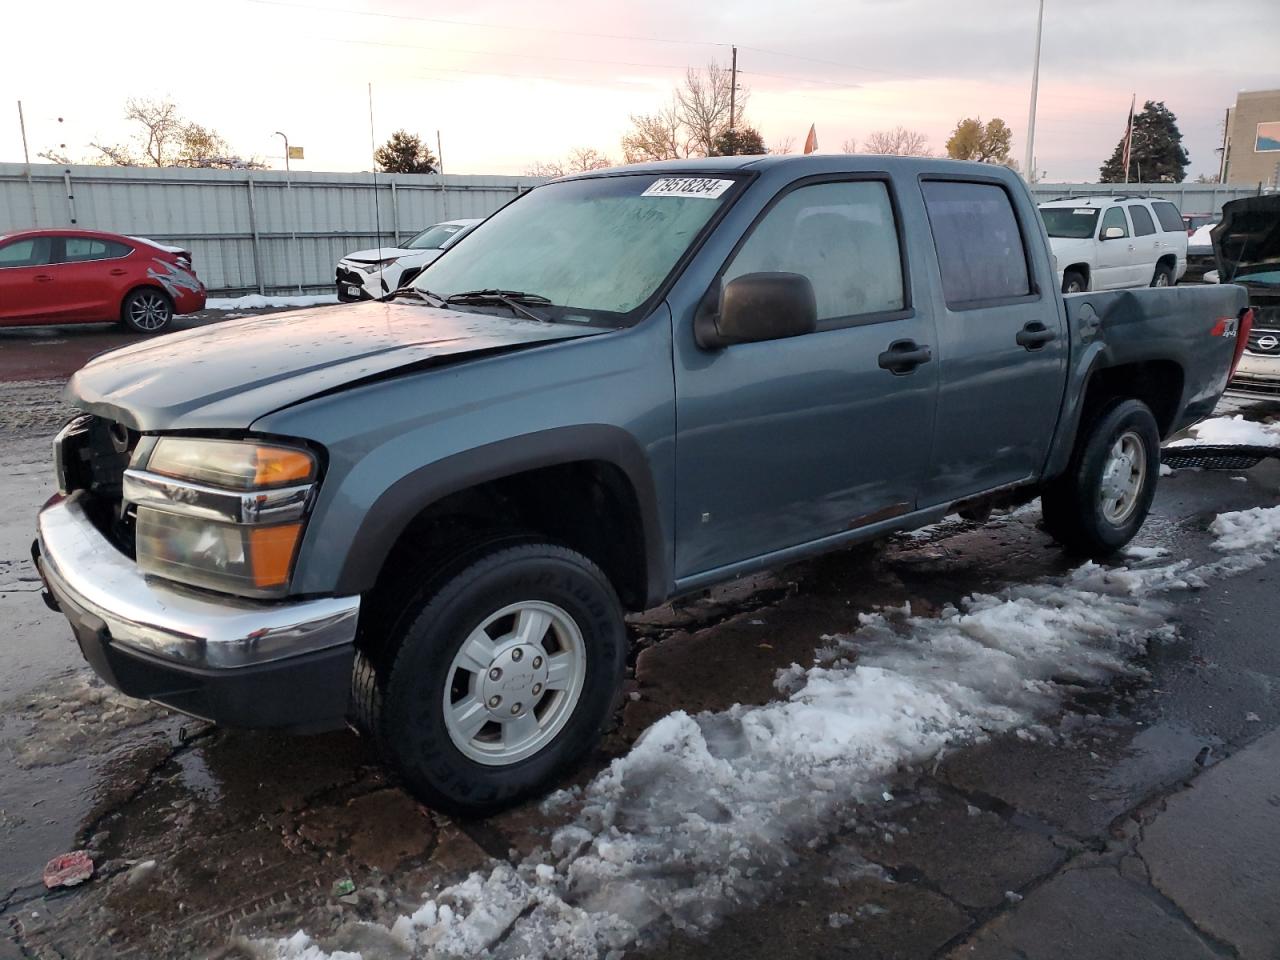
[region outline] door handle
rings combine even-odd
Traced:
[[[53,281],[53,277],[49,275],[41,274],[34,277],[35,282],[49,282]]]
[[[914,371],[916,367],[931,360],[932,354],[929,345],[918,345],[914,340],[907,339],[893,342],[888,349],[878,355],[878,364],[880,368],[888,370],[895,375],[905,375]]]
[[[119,268],[114,268],[109,271],[109,276],[124,276],[127,272],[126,270]]]
[[[1028,350],[1038,350],[1055,338],[1056,334],[1039,321],[1032,321],[1025,325],[1017,334],[1015,339],[1018,345],[1022,346]]]

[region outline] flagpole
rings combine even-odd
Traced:
[[[1136,106],[1136,91],[1132,96],[1123,152],[1124,182],[1126,186],[1129,182],[1129,169],[1131,161],[1132,149],[1132,138],[1134,114],[1134,110]]]

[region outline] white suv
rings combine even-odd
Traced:
[[[1059,198],[1038,206],[1047,230],[1063,293],[1144,286],[1170,286],[1186,273],[1188,238],[1180,211],[1172,202],[1142,197],[1097,195]]]

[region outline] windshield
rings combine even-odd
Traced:
[[[658,290],[717,211],[730,200],[735,180],[721,177],[636,174],[555,182],[536,188],[476,227],[462,244],[424,269],[412,285],[444,298],[475,290],[518,291],[547,298],[549,305],[538,309],[552,320],[622,324]]]
[[[1092,238],[1099,211],[1098,208],[1083,207],[1077,208],[1056,207],[1039,209],[1050,237],[1078,239]]]
[[[441,249],[451,237],[463,230],[465,226],[460,224],[442,223],[430,227],[413,238],[405,244],[405,249]]]

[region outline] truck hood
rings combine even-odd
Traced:
[[[66,392],[74,405],[141,431],[176,429],[245,429],[262,416],[313,397],[414,369],[455,363],[468,358],[605,333],[605,329],[439,309],[416,303],[374,302],[296,311],[224,322],[131,345],[94,358],[72,377]]]
[[[1211,230],[1211,236],[1222,282],[1248,282],[1248,273],[1263,270],[1280,270],[1280,195],[1269,195],[1234,200],[1223,205],[1221,222]]]
[[[341,260],[363,263],[374,263],[384,260],[399,258],[419,251],[391,246],[355,251],[344,256]]]
[[[1089,238],[1069,238],[1049,237],[1051,250],[1057,261],[1057,268],[1059,272],[1074,263],[1084,261],[1088,261],[1092,258],[1094,247],[1094,241]]]

